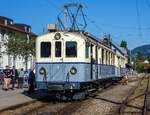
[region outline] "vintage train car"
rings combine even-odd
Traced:
[[[125,70],[124,72],[126,61],[126,57],[123,51],[119,50],[122,49],[110,40],[106,38],[104,40],[100,40],[93,36],[88,33],[82,32],[70,32],[58,31],[44,34],[40,36],[36,39],[36,83],[38,89],[47,89],[51,91],[58,92],[62,92],[67,94],[67,92],[73,94],[71,98],[75,98],[84,97],[84,93],[83,92],[89,89],[97,88],[103,85],[107,82],[111,82],[115,80],[121,79],[125,74]],[[82,92],[82,94],[76,96],[75,93],[78,92]]]

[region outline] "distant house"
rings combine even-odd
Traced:
[[[145,64],[149,64],[149,61],[147,60],[144,61]]]
[[[147,65],[145,66],[150,67],[150,64],[148,60],[140,60],[139,63],[143,65]]]
[[[149,61],[147,60],[142,60],[138,61],[140,64],[149,64]]]
[[[16,61],[15,59],[15,63],[12,56],[10,55],[6,55],[8,54],[3,53],[6,49],[3,44],[4,40],[9,39],[9,34],[11,33],[13,34],[15,32],[19,32],[19,33],[27,36],[27,39],[30,39],[31,35],[33,37],[37,37],[37,35],[31,32],[31,26],[24,24],[14,23],[12,19],[6,17],[0,16],[0,69],[4,69],[6,65],[9,65],[11,68],[14,64],[15,65],[17,69],[24,68],[25,68],[24,59],[23,59],[19,57],[17,57]],[[34,66],[34,58],[35,57],[31,56],[28,62],[28,69],[32,66]]]

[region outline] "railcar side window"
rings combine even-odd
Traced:
[[[75,42],[66,42],[66,57],[77,57],[77,43]]]
[[[51,55],[51,43],[49,42],[41,42],[41,57],[50,57]]]
[[[55,42],[55,57],[61,57],[61,42]]]

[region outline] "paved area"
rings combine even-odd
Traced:
[[[28,94],[27,91],[28,89],[27,88],[19,89],[11,90],[10,88],[8,91],[2,90],[1,85],[0,87],[0,109],[2,109],[6,107],[18,104],[25,102],[31,101],[31,100],[40,98],[41,97],[45,96],[47,95],[46,91],[45,93],[40,91],[34,90],[36,91],[32,94]]]

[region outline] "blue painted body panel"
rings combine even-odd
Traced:
[[[56,84],[61,83],[64,85],[58,85],[64,88],[62,89],[70,89],[70,86],[74,86],[73,89],[80,89],[80,83],[84,83],[93,81],[95,80],[100,80],[112,77],[120,77],[120,72],[119,68],[116,68],[115,66],[96,64],[93,65],[93,79],[91,79],[90,68],[91,67],[90,63],[80,62],[67,62],[61,63],[63,62],[60,62],[56,63],[36,63],[36,76],[37,88],[42,89],[48,88],[51,84],[56,83]],[[47,79],[45,81],[44,76],[39,73],[41,67],[44,67],[46,70],[46,75]],[[77,69],[77,73],[73,75],[70,73],[70,69],[73,67],[74,67]],[[98,79],[97,79],[96,75],[98,75]],[[53,85],[56,87],[57,87],[57,85]],[[46,83],[47,80],[47,85]]]
[[[43,75],[40,74],[39,71],[41,67],[44,67],[46,69],[47,75],[47,81],[54,82],[66,82],[68,81],[68,77],[69,77],[69,81],[76,82],[83,82],[90,81],[90,69],[89,71],[90,67],[90,64],[84,63],[85,64],[81,63],[37,63],[36,66],[36,71],[37,81],[42,81],[43,79]],[[74,67],[77,69],[77,73],[74,75],[73,76],[70,72],[70,70],[73,66]]]

